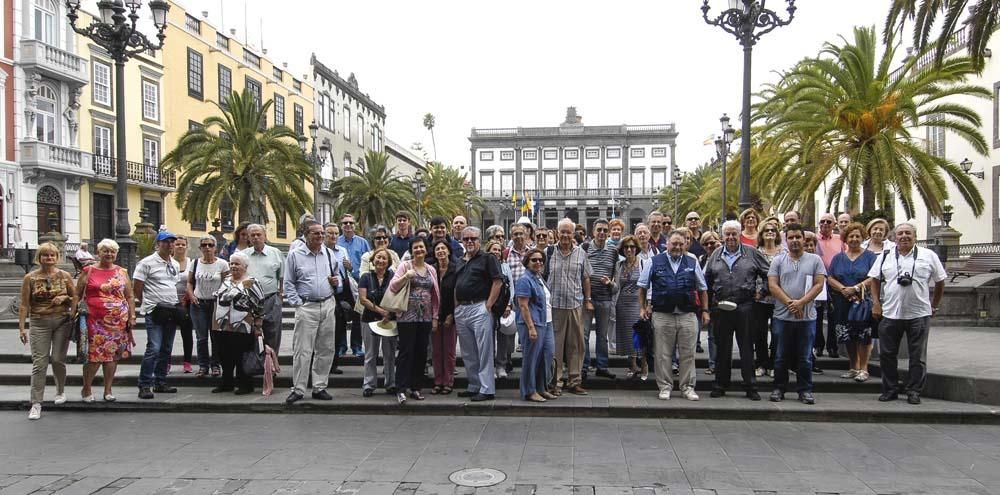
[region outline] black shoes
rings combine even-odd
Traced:
[[[907,395],[907,401],[908,403],[913,405],[917,405],[921,403],[921,400],[918,392],[909,392]]]
[[[147,387],[140,387],[138,394],[138,399],[154,399],[154,394],[151,388]]]
[[[704,349],[703,348],[699,343],[696,348],[696,353],[704,353]]]
[[[175,387],[164,385],[158,385],[153,388],[153,392],[158,393],[177,393],[177,388]]]
[[[613,379],[617,376],[609,371],[610,370],[604,369],[598,369],[594,375],[610,379]]]
[[[746,397],[750,399],[752,401],[759,401],[761,400],[761,396],[759,394],[756,390],[751,390],[746,392]]]
[[[476,392],[466,391],[462,391],[457,393],[457,396],[461,398],[465,398],[474,397],[479,394]]]
[[[235,391],[233,386],[225,386],[221,385],[217,387],[216,387],[211,390],[211,393],[222,393]]]
[[[710,393],[710,397],[713,398],[717,398],[722,397],[726,395],[726,391],[724,389],[714,388]]]
[[[469,399],[474,402],[489,401],[496,399],[494,394],[484,394],[480,393]]]
[[[364,389],[363,392],[363,397],[367,398],[372,397],[374,392],[373,389]]]
[[[325,390],[313,391],[311,395],[313,399],[327,401],[334,399],[328,392],[324,389]]]
[[[252,387],[241,387],[237,389],[236,389],[234,393],[234,395],[246,395],[250,394],[254,392],[254,388]]]
[[[898,399],[898,392],[894,391],[886,392],[880,395],[877,399],[881,402],[885,402],[894,401]]]
[[[339,368],[336,367],[331,369],[331,374],[338,375],[339,375],[343,374],[343,370],[342,370]]]
[[[770,395],[769,400],[772,402],[780,402],[784,400],[784,392],[781,392],[783,391],[775,389]]]
[[[303,399],[303,395],[293,391],[287,397],[285,401],[286,405],[291,405]]]
[[[822,375],[824,372],[825,371],[814,364],[812,369],[812,373],[815,374]]]
[[[807,392],[800,392],[798,395],[798,400],[804,404],[811,405],[815,404],[815,399],[812,392],[805,391]]]

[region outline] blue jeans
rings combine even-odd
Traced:
[[[151,315],[146,315],[145,322],[147,334],[147,344],[141,364],[138,384],[139,388],[148,388],[166,384],[167,367],[170,361],[176,330],[176,323],[161,325],[152,321]]]
[[[796,321],[789,321],[773,318],[772,323],[773,337],[777,342],[774,364],[774,387],[784,392],[788,384],[788,367],[785,362],[785,357],[793,352],[797,357],[797,392],[812,392],[813,388],[812,376],[813,356],[812,351],[815,335],[816,320]]]
[[[517,324],[518,335],[523,347],[522,374],[520,380],[520,390],[521,398],[525,399],[534,393],[546,391],[547,385],[552,380],[555,347],[554,330],[550,321],[543,327],[536,327],[537,339],[533,341],[529,338],[527,326],[523,324]]]
[[[209,341],[211,337],[213,351],[215,348],[214,340],[215,336],[211,329],[215,306],[215,300],[200,300],[200,305],[191,304],[189,308],[191,321],[196,335],[197,360],[200,369],[207,370],[212,366],[219,366],[217,354],[209,350]]]
[[[584,347],[585,351],[584,358],[584,367],[593,364],[599,370],[607,370],[609,365],[608,336],[609,328],[611,328],[610,317],[614,305],[612,301],[593,301],[594,312],[584,311],[585,325]],[[597,340],[595,345],[596,351],[596,362],[591,362],[589,343],[590,334],[592,330],[596,330],[597,336]]]

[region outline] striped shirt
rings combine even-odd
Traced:
[[[593,271],[592,275],[591,292],[591,296],[594,301],[612,301],[612,291],[611,286],[601,283],[602,277],[606,276],[613,280],[616,275],[616,266],[618,259],[618,254],[616,249],[606,242],[603,247],[598,247],[596,243],[592,241],[587,247],[587,256]]]
[[[574,309],[580,307],[584,302],[583,285],[583,280],[590,278],[593,271],[586,254],[580,246],[574,246],[568,255],[563,255],[559,246],[555,245],[549,261],[550,265],[549,274],[547,282],[552,293],[552,307],[558,309]]]
[[[520,252],[512,245],[509,249],[506,261],[510,269],[512,278],[511,282],[511,286],[514,287],[521,276],[525,273],[526,269],[522,263],[524,255],[531,249],[527,244]]]

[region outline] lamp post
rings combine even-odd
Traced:
[[[672,180],[671,184],[673,192],[673,213],[672,218],[676,219],[679,216],[677,215],[679,207],[678,201],[679,193],[679,188],[682,181],[682,178],[680,174],[677,174]]]
[[[705,0],[701,8],[705,22],[718,27],[735,36],[743,48],[744,59],[743,64],[741,162],[740,161],[741,172],[739,206],[742,211],[750,206],[750,114],[752,49],[754,44],[765,34],[779,27],[787,25],[793,20],[796,9],[794,0],[786,0],[787,4],[788,19],[782,19],[773,11],[765,8],[766,0],[729,0],[729,8],[723,11],[714,19],[709,18],[708,13],[710,9],[709,0]]]
[[[722,131],[722,135],[715,140],[717,158],[721,163],[721,191],[722,195],[721,202],[721,220],[720,225],[725,222],[727,211],[727,163],[731,145],[734,140],[735,134],[735,130],[730,124],[730,118],[724,113],[720,120]]]
[[[424,184],[422,174],[418,169],[415,173],[411,183],[417,202],[417,222],[418,228],[423,225],[422,222],[422,200]]]
[[[468,223],[471,220],[472,212],[472,201],[470,197],[467,197],[464,202],[466,218]]]
[[[972,172],[971,169],[973,162],[966,157],[961,163],[960,161],[960,166],[964,173],[976,177],[980,179],[984,179],[985,175],[985,171]]]
[[[131,57],[148,51],[155,52],[163,47],[170,5],[165,0],[150,0],[148,3],[157,32],[158,42],[154,43],[137,30],[138,12],[142,4],[141,0],[101,0],[97,2],[100,20],[93,20],[87,27],[77,27],[80,0],[66,0],[67,16],[73,30],[107,51],[115,63],[116,164],[116,241],[120,246],[117,263],[131,273],[135,266],[136,245],[129,235],[131,230],[128,218],[128,199],[125,106],[125,64]]]
[[[308,127],[309,133],[309,137],[302,135],[298,136],[299,145],[307,160],[313,167],[314,182],[313,187],[313,197],[314,201],[313,218],[320,219],[318,196],[318,192],[322,183],[321,170],[329,150],[328,146],[325,142],[319,146],[317,151],[317,144],[318,126],[314,120]],[[306,144],[310,139],[312,140],[310,151],[306,154]]]

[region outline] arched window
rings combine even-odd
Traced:
[[[61,215],[62,217],[62,200],[61,195],[57,189],[49,185],[46,185],[39,189],[36,199],[37,203],[37,219],[39,232],[62,232]]]
[[[49,45],[56,46],[57,44],[56,30],[58,25],[56,18],[57,7],[52,0],[35,0],[33,13],[34,33],[35,39],[43,42]]]
[[[50,86],[42,85],[39,89],[35,102],[36,106],[35,129],[35,136],[40,141],[48,143],[56,143],[56,117],[57,101],[55,92]]]

